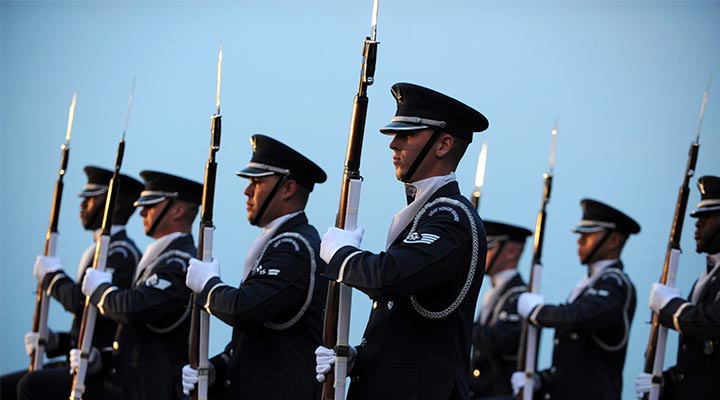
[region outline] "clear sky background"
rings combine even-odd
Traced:
[[[321,233],[335,222],[353,96],[357,90],[363,38],[370,33],[371,0],[296,1],[1,1],[2,54],[0,164],[0,373],[27,367],[22,335],[30,329],[34,304],[32,266],[43,245],[72,93],[77,89],[78,99],[60,224],[59,255],[68,272],[74,275],[81,254],[93,238],[79,225],[77,193],[85,183],[84,165],[112,166],[122,130],[132,79],[137,78],[122,172],[136,176],[143,168],[165,171],[201,181],[208,152],[210,116],[215,112],[216,57],[220,40],[224,48],[222,95],[223,135],[218,160],[215,249],[225,281],[239,283],[245,252],[260,230],[247,224],[243,192],[246,182],[233,174],[250,159],[249,137],[257,132],[270,135],[305,153],[328,172],[328,182],[315,188],[306,213]],[[480,211],[481,217],[533,227],[542,194],[542,174],[547,171],[553,122],[559,117],[554,186],[548,212],[542,291],[549,302],[562,302],[585,273],[576,256],[576,236],[570,230],[580,218],[580,199],[591,196],[627,212],[642,225],[642,233],[631,238],[622,257],[638,291],[638,304],[628,347],[623,398],[631,399],[634,377],[641,370],[649,328],[648,289],[659,277],[690,143],[696,136],[701,99],[711,72],[720,81],[720,3],[715,1],[430,1],[382,0],[380,5],[376,83],[369,88],[370,101],[361,170],[365,179],[359,222],[366,230],[364,248],[381,251],[392,215],[404,206],[403,185],[395,180],[388,137],[376,131],[394,115],[395,105],[388,88],[401,80],[428,86],[470,104],[489,117],[490,129],[476,136],[456,174],[465,194],[472,192],[477,155],[484,140],[488,143],[487,172]],[[720,174],[720,82],[711,91],[701,137],[697,175]],[[678,285],[686,296],[705,259],[694,252],[693,219],[685,220]],[[351,343],[360,341],[371,303],[365,295],[354,294]],[[230,338],[230,328],[214,320],[211,330],[211,352],[218,352]],[[56,301],[51,304],[50,327],[56,330],[68,330],[71,320]],[[131,219],[127,229],[142,249],[149,243],[138,216]],[[552,330],[544,331],[539,366],[550,366]],[[532,246],[529,240],[520,270],[527,277]],[[677,338],[672,334],[666,365],[673,365]],[[699,199],[694,178],[688,209],[693,210]]]

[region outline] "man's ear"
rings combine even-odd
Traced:
[[[438,145],[436,149],[436,155],[438,158],[442,158],[446,156],[451,150],[455,143],[454,137],[451,135],[446,133],[442,133],[437,141]]]
[[[297,191],[297,183],[294,179],[290,179],[288,180],[287,180],[280,192],[281,192],[281,197],[284,201],[294,196]]]

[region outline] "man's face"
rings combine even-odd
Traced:
[[[577,243],[578,243],[578,255],[580,260],[585,264],[593,263],[593,261],[600,260],[607,258],[605,249],[607,242],[597,249],[591,259],[587,259],[588,255],[598,246],[598,244],[608,232],[603,230],[602,231],[589,233],[580,233]]]
[[[142,206],[140,213],[143,219],[144,230],[145,234],[149,235],[151,227],[152,227],[159,215],[167,205],[168,200],[166,199],[156,204],[146,205]],[[155,229],[152,237],[161,237],[163,234],[163,229],[167,222],[161,220]]]
[[[412,131],[406,132],[400,131],[396,132],[389,146],[393,151],[393,164],[395,168],[396,177],[399,181],[403,178],[410,167],[414,162],[421,150],[432,135],[433,130],[428,128],[420,131]],[[427,164],[425,159],[410,178],[411,182],[425,178],[425,168],[423,167]]]
[[[695,224],[696,229],[695,230],[694,236],[696,243],[696,252],[701,253],[714,254],[720,251],[720,212],[716,211],[717,212],[712,212],[700,214]]]
[[[94,230],[100,228],[102,223],[102,215],[105,203],[106,194],[100,194],[102,195],[83,197],[80,207],[80,217],[84,228],[88,230]]]
[[[252,225],[262,206],[279,179],[280,179],[280,175],[269,175],[271,176],[249,178],[249,183],[244,192],[247,197],[246,206],[248,220]],[[272,220],[271,216],[273,215],[272,206],[272,202],[267,207],[259,222],[258,220],[256,225],[262,227]]]

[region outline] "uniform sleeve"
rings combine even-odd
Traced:
[[[469,266],[471,234],[470,229],[466,224],[467,216],[459,207],[443,204],[428,212],[419,223],[415,232],[387,251],[375,254],[346,245],[335,253],[324,274],[327,278],[339,281],[362,291],[371,296],[382,296],[393,297],[420,293],[457,277],[457,267],[465,269]],[[440,262],[448,257],[457,258],[456,251],[467,249],[462,258],[465,262],[460,265],[456,262]],[[478,259],[477,269],[484,270],[484,256]]]
[[[75,282],[62,271],[58,271],[47,275],[43,282],[43,289],[47,291],[49,289],[50,295],[60,303],[66,311],[70,312],[77,315],[82,315],[84,309],[85,297],[81,291],[81,283],[85,273]],[[138,261],[137,256],[127,245],[115,245],[111,244],[108,254],[108,258],[106,264],[106,271],[113,272],[112,285],[122,289],[130,287],[135,268]]]
[[[296,238],[283,238],[277,242],[271,243],[257,268],[239,288],[224,285],[219,278],[211,279],[196,299],[196,303],[229,325],[242,330],[258,329],[266,322],[285,322],[301,309],[307,297],[310,278],[310,256],[308,248]]]
[[[521,322],[520,317],[517,313],[517,304],[519,293],[511,296],[502,308],[498,315],[494,324],[487,324],[483,325],[477,324],[476,323],[473,334],[474,347],[491,350],[494,354],[517,355],[518,348],[521,330]]]
[[[712,303],[703,303],[696,305],[681,299],[677,298],[669,302],[665,307],[661,309],[659,315],[661,324],[667,327],[678,331],[685,335],[701,340],[716,339],[720,338],[720,302],[716,301]]]
[[[128,289],[122,289],[108,284],[104,284],[97,288],[91,297],[91,302],[97,306],[101,314],[120,323],[147,323],[157,321],[176,314],[185,308],[190,294],[189,290],[185,285],[185,274],[187,266],[187,259],[179,256],[168,258],[162,265],[155,266],[152,274],[140,284]]]
[[[602,276],[593,287],[586,289],[583,295],[570,304],[556,305],[543,305],[532,312],[529,318],[532,323],[537,326],[557,328],[566,327],[574,329],[580,332],[596,332],[623,323],[623,305],[630,290],[622,279],[615,273],[609,273]]]

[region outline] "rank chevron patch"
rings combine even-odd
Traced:
[[[402,241],[407,244],[431,244],[440,238],[436,235],[427,233],[421,233],[413,232]]]

